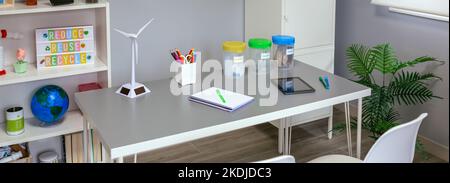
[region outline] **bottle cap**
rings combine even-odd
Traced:
[[[249,46],[250,48],[259,49],[267,49],[271,48],[272,44],[272,42],[270,40],[261,38],[253,38],[255,39],[250,39],[249,42]]]
[[[294,45],[295,43],[295,37],[282,35],[276,35],[272,37],[272,40],[274,44],[281,45]]]
[[[244,42],[236,41],[228,41],[223,43],[223,50],[228,52],[237,53],[242,53],[244,52],[246,48],[246,44]]]

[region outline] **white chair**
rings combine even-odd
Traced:
[[[393,128],[380,137],[370,150],[367,155],[364,161],[349,156],[341,155],[331,155],[318,158],[311,161],[308,163],[411,163],[413,162],[418,131],[422,122],[429,114],[424,113],[418,118],[410,122]]]
[[[286,156],[281,156],[270,159],[257,162],[255,163],[296,163],[296,162],[294,157],[289,155],[284,155]]]

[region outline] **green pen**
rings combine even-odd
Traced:
[[[219,89],[217,89],[216,92],[218,96],[224,104],[225,102],[226,104],[226,101],[222,94],[221,93]]]
[[[326,90],[328,88],[322,76],[320,76],[319,79],[322,84],[325,88]]]

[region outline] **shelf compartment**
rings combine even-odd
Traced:
[[[13,66],[6,67],[7,75],[3,76],[0,76],[0,86],[2,86],[22,83],[50,79],[72,76],[91,73],[95,73],[109,70],[108,67],[104,62],[97,58],[96,62],[91,65],[78,65],[65,67],[55,68],[50,68],[38,71],[35,64],[29,64],[27,73],[22,74],[18,74],[14,73],[14,69]]]
[[[67,113],[63,121],[59,124],[53,126],[47,127],[42,127],[38,126],[39,123],[37,119],[33,118],[29,119],[26,119],[25,126],[25,131],[22,135],[16,136],[10,136],[6,134],[5,128],[5,124],[1,124],[0,139],[0,147],[6,146],[39,140],[45,139],[53,137],[62,136],[62,135],[75,133],[83,131],[83,117],[80,111],[72,111]]]
[[[93,3],[77,2],[73,4],[68,5],[56,6],[51,6],[50,2],[48,1],[38,1],[38,5],[36,6],[27,6],[24,2],[16,3],[13,7],[9,7],[0,9],[0,15],[10,15],[25,14],[40,13],[55,12],[60,11],[81,10],[86,9],[105,8],[108,4],[104,1],[100,1],[97,3]]]

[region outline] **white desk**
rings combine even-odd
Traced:
[[[296,63],[293,75],[300,77],[316,89],[316,93],[286,96],[279,92],[277,105],[268,107],[260,107],[258,100],[262,97],[256,94],[254,102],[232,113],[226,112],[188,101],[188,96],[173,96],[170,91],[170,79],[156,81],[145,83],[153,92],[149,95],[133,100],[128,99],[115,94],[115,88],[75,94],[76,101],[85,118],[85,132],[90,128],[94,129],[102,143],[110,159],[123,161],[123,157],[154,150],[219,134],[290,117],[296,115],[331,106],[355,100],[359,101],[359,109],[357,147],[357,157],[360,157],[361,145],[361,114],[362,98],[370,95],[371,91],[369,88],[301,63]],[[283,134],[284,154],[288,154],[290,147],[289,140],[290,132],[287,120],[282,120],[285,129]],[[329,91],[325,90],[317,78],[326,75],[330,77],[331,87]],[[84,142],[88,142],[90,133],[85,133]]]

